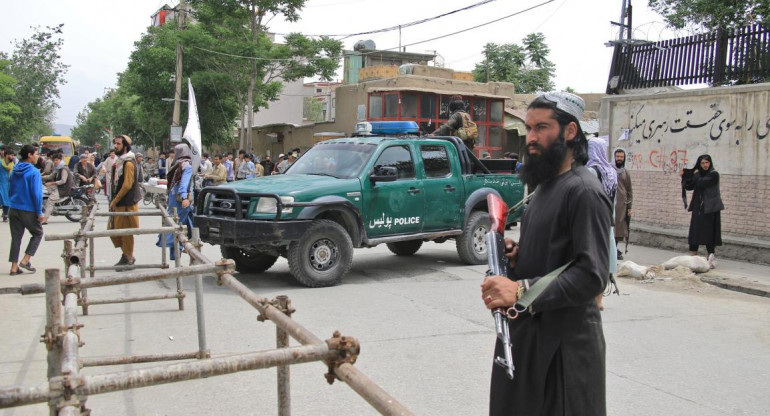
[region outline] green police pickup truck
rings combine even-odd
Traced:
[[[262,273],[274,264],[279,256],[287,257],[291,273],[298,282],[309,287],[324,287],[337,284],[351,267],[354,248],[372,247],[384,243],[396,256],[414,255],[425,241],[442,242],[455,239],[460,260],[468,264],[483,264],[487,262],[485,235],[490,226],[486,203],[486,194],[495,193],[511,206],[523,199],[523,186],[516,174],[493,173],[455,137],[422,137],[414,135],[388,136],[372,135],[329,140],[318,143],[298,159],[284,174],[251,179],[203,189],[199,194],[194,221],[204,242],[220,245],[223,257],[234,259],[238,272]],[[496,160],[497,165],[506,164],[504,170],[512,171],[513,161]],[[516,221],[520,213],[509,213],[508,222]]]

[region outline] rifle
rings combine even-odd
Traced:
[[[489,269],[486,274],[487,276],[498,275],[508,277],[509,261],[505,254],[504,231],[509,210],[507,205],[498,195],[488,194],[487,201],[491,224],[490,230],[486,235],[486,244]],[[514,366],[512,358],[512,349],[506,312],[504,308],[497,308],[492,311],[494,318],[497,337],[504,345],[504,357],[495,356],[495,364],[505,368],[508,379],[514,380]]]

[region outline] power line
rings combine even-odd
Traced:
[[[469,10],[497,0],[484,0],[477,3],[458,9],[454,10],[435,16],[385,28],[363,32],[348,34],[337,34],[315,35],[305,35],[307,36],[318,37],[322,36],[333,37],[340,37],[340,40],[356,36],[392,31],[425,23],[460,12]],[[276,33],[276,35],[285,36],[288,34],[281,33]]]
[[[454,32],[444,35],[400,46],[406,48],[404,47],[412,46],[436,40],[452,36],[458,34],[462,33],[482,27],[532,10],[552,2],[556,0],[548,0],[533,6],[513,13],[494,20],[471,27]],[[371,52],[369,53],[376,53],[380,51],[384,51],[398,49],[401,47],[394,47]]]

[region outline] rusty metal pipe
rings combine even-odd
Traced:
[[[347,384],[379,412],[383,415],[392,416],[414,416],[412,412],[399,402],[363,373],[351,364],[347,363],[343,363],[334,370],[338,378]]]
[[[170,267],[166,264],[134,264],[136,265],[108,266],[97,266],[92,268],[94,271],[105,270],[123,271],[127,270],[142,269],[167,269]]]
[[[229,374],[241,371],[267,368],[281,365],[296,364],[335,358],[338,352],[329,348],[326,344],[320,344],[242,354],[228,357],[214,358],[207,360],[173,364],[165,366],[134,370],[130,371],[80,377],[80,386],[75,389],[76,394],[87,396],[125,390],[138,387],[143,387]]]
[[[44,383],[34,387],[15,386],[0,388],[0,408],[7,408],[47,402],[57,398],[59,394],[50,391],[49,383]]]
[[[179,297],[185,297],[185,293],[168,293],[168,294],[148,296],[129,297],[109,299],[89,300],[86,304],[90,306],[95,305],[99,305],[121,303],[129,303],[134,302],[156,300],[171,299],[175,299]]]
[[[140,228],[114,229],[110,230],[92,231],[80,232],[65,234],[51,234],[45,236],[45,241],[74,240],[81,237],[85,238],[96,237],[107,237],[128,236],[137,235],[156,234],[174,232],[175,230],[170,227],[151,228],[150,229]]]
[[[81,288],[89,288],[150,281],[176,277],[190,277],[196,274],[217,273],[232,271],[234,266],[233,263],[225,263],[218,265],[209,263],[170,269],[137,272],[129,274],[118,274],[109,276],[97,277],[80,282]],[[64,280],[63,284],[68,283]]]
[[[156,212],[98,212],[95,216],[105,217],[128,216],[161,216],[161,214]]]
[[[208,358],[200,356],[200,352],[194,351],[196,352],[172,354],[161,354],[137,356],[127,356],[103,358],[91,358],[81,359],[80,363],[81,367],[90,367],[116,365],[120,365],[142,363],[178,360]]]
[[[47,350],[47,361],[48,367],[47,374],[48,378],[60,375],[61,367],[61,345],[58,341],[58,335],[61,330],[62,315],[60,273],[59,269],[46,269],[45,273],[46,313],[46,326],[43,340],[46,344]]]

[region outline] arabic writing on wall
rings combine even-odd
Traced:
[[[707,131],[710,141],[718,141],[725,134],[731,130],[735,133],[746,133],[742,137],[753,137],[759,140],[764,140],[770,133],[770,114],[755,114],[750,111],[737,112],[732,115],[721,110],[719,104],[713,102],[709,107],[711,112],[705,116],[694,115],[694,109],[687,109],[684,115],[673,114],[673,119],[655,119],[643,114],[647,105],[642,105],[638,110],[630,115],[631,121],[631,126],[629,130],[630,138],[637,143],[647,140],[657,139],[659,143],[666,133],[677,134],[685,132],[704,136]],[[740,146],[740,139],[736,139],[735,144]]]

